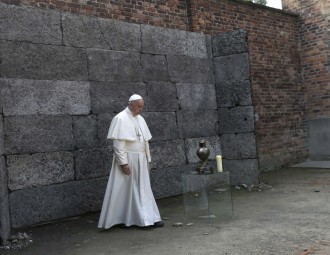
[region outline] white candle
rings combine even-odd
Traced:
[[[222,163],[222,159],[221,155],[217,155],[216,157],[217,167],[218,172],[223,172]]]

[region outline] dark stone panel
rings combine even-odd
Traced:
[[[218,115],[216,110],[202,110],[198,111],[178,111],[177,113],[178,123],[180,134],[183,138],[194,138],[201,137],[216,136],[218,128]]]
[[[40,80],[18,79],[0,79],[1,93],[3,100],[3,112],[5,116],[32,115],[57,115],[62,114],[79,115],[88,114],[91,110],[90,87],[89,82],[81,81],[60,81]]]
[[[21,190],[10,193],[9,197],[12,228],[19,228],[70,217],[93,211],[97,211],[101,208],[104,196],[108,178],[105,177],[91,180],[78,181],[55,185],[46,186],[37,188]]]
[[[238,81],[230,82],[218,83],[215,85],[217,102],[218,107],[229,107],[244,106],[248,106],[252,105],[251,86],[249,79],[244,81]]]
[[[153,136],[151,141],[170,140],[179,138],[178,129],[176,121],[176,117],[175,112],[145,112],[141,115],[146,118],[145,119],[152,135]]]
[[[9,205],[8,196],[7,177],[7,173],[4,156],[3,158],[2,156],[0,159],[0,245],[8,240],[10,236],[11,228],[10,218]]]
[[[117,51],[94,49],[87,49],[88,56],[89,66],[89,79],[93,81],[125,82],[143,82],[142,68],[140,58],[140,54],[131,52]]]
[[[138,94],[145,98],[146,94],[146,85],[143,83],[128,83],[122,82],[118,83],[108,82],[91,82],[92,112],[97,114],[102,113],[108,113],[119,112],[123,110],[127,107],[128,103],[129,97],[134,94]]]
[[[98,145],[98,136],[97,119],[96,115],[91,115],[87,116],[74,116],[73,119],[73,130],[74,144],[75,148],[81,149],[82,148],[90,148],[97,147]]]
[[[69,13],[62,13],[63,33],[63,39],[64,45],[87,48],[99,48],[113,50],[120,50],[125,51],[140,52],[141,48],[141,37],[140,26],[136,24],[115,20],[92,17],[84,15],[73,15]]]
[[[245,107],[223,108],[218,109],[219,117],[219,134],[233,133],[250,132],[255,130],[254,125],[254,110],[253,106],[247,106]]]
[[[158,169],[171,166],[182,165],[186,163],[186,159],[184,147],[184,141],[182,140],[171,140],[167,141],[161,141],[150,143],[150,149],[152,161],[151,164],[151,168],[155,168]]]
[[[210,84],[188,83],[177,83],[176,86],[180,105],[180,109],[185,110],[197,110],[216,109],[217,107],[215,88],[214,84]]]
[[[112,142],[109,138],[108,140],[107,137],[111,122],[113,118],[116,114],[99,114],[97,118],[97,132],[98,136],[99,146],[104,147],[112,146]]]
[[[80,150],[74,152],[75,160],[75,178],[78,180],[94,178],[101,177],[109,175],[111,169],[113,156],[113,149],[109,147],[107,148],[100,148]]]
[[[7,154],[31,153],[38,152],[45,152],[67,150],[73,150],[72,120],[70,116],[53,116],[49,117],[37,116],[20,116],[18,117],[6,117],[4,120],[4,137],[5,149]]]
[[[51,153],[38,153],[30,155],[29,154],[17,155],[12,155],[7,157],[8,181],[8,187],[11,191],[16,190],[48,185],[57,183],[61,183],[71,181],[74,179],[74,163],[73,154],[70,152],[53,152]]]
[[[76,48],[67,47],[36,44],[21,42],[0,41],[0,76],[4,78],[22,78],[42,80],[73,80],[77,81],[84,80],[88,80],[87,59],[85,50]]]
[[[238,159],[255,158],[257,157],[256,142],[255,134],[253,133],[243,133],[239,134],[225,134],[221,136],[221,142],[223,157],[227,159]]]
[[[59,12],[48,11],[35,8],[30,8],[23,6],[17,6],[0,3],[0,39],[14,41],[21,41],[37,43],[58,45],[62,45],[61,17]]]
[[[242,54],[229,55],[227,56],[217,57],[213,59],[215,72],[215,80],[217,83],[222,82],[235,81],[242,80],[246,80],[250,78],[249,56],[248,53],[240,53]]]
[[[234,31],[217,34],[212,36],[212,46],[213,56],[215,57],[227,55],[236,54],[246,52],[248,51],[247,32],[243,30],[238,30]]]
[[[157,112],[164,111],[174,111],[179,109],[179,106],[177,96],[177,92],[176,87],[174,83],[166,82],[149,82],[151,83],[147,83],[147,95],[144,99],[145,103],[144,109],[147,111],[153,111]]]
[[[184,56],[180,56],[168,55],[167,58],[168,69],[170,78],[170,81],[174,82],[189,83],[213,83],[214,79],[213,64],[211,59],[205,58],[195,58]]]
[[[166,62],[166,58],[164,55],[160,55],[142,54],[141,57],[141,61],[143,73],[143,80],[146,81],[158,81],[156,82],[165,81],[169,81],[169,79]]]

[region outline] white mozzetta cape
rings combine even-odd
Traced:
[[[143,117],[139,115],[135,116],[133,116],[131,112],[127,107],[126,109],[118,114],[113,118],[109,129],[107,138],[110,139],[115,139],[129,141],[136,141],[137,137],[137,136],[133,121],[133,118],[137,118],[142,135],[145,141],[149,141],[152,137],[152,136],[146,123]]]

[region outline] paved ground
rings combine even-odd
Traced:
[[[232,195],[235,216],[230,220],[214,223],[198,223],[188,226],[176,227],[172,224],[183,220],[182,197],[157,200],[163,217],[169,217],[165,221],[166,227],[150,230],[116,228],[105,231],[99,231],[96,227],[99,214],[95,213],[64,221],[23,230],[19,231],[28,233],[33,238],[33,246],[22,250],[12,250],[8,251],[0,250],[0,254],[23,255],[86,255],[130,254],[147,255],[193,255],[197,254],[218,255],[310,255],[330,255],[330,235],[329,231],[330,221],[329,213],[330,209],[329,197],[330,189],[330,169],[320,168],[289,168],[262,174],[262,182],[271,185],[271,189],[259,192],[233,188]]]

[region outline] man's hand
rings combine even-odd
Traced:
[[[130,169],[128,165],[128,164],[124,164],[126,165],[121,165],[122,171],[125,173],[123,174],[130,175],[131,173]]]

